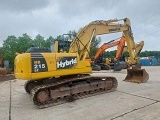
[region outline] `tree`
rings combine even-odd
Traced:
[[[29,49],[32,45],[33,40],[32,40],[30,36],[25,33],[26,34],[21,35],[23,36],[18,37],[17,44],[15,51],[16,52],[23,53],[27,51],[27,49]]]
[[[140,53],[140,57],[147,57],[154,56],[156,58],[160,58],[160,51],[144,51]]]
[[[96,53],[99,47],[98,47],[101,41],[101,38],[99,36],[98,38],[94,37],[93,36],[92,41],[90,49],[90,57],[94,57],[94,56]]]
[[[36,47],[41,47],[39,48],[44,47],[45,47],[45,42],[44,37],[43,37],[39,34],[38,34],[33,41],[33,45]]]
[[[49,48],[50,47],[53,42],[54,44],[54,40],[55,40],[51,35],[49,38],[45,40],[44,47],[48,47]]]
[[[62,35],[58,35],[56,38],[56,40],[63,40],[63,36]]]
[[[114,51],[105,51],[103,55],[104,58],[114,58],[116,55],[116,50],[112,50]]]
[[[123,55],[125,57],[129,57],[129,52],[124,52]]]
[[[10,68],[13,68],[14,66],[14,61],[16,49],[18,47],[17,44],[18,40],[15,36],[11,35],[13,36],[8,36],[6,40],[4,41],[3,42],[3,47],[1,48],[3,57],[3,60],[8,60],[9,62]]]

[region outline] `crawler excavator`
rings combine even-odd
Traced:
[[[119,60],[122,54],[124,46],[125,46],[125,37],[123,36],[119,39],[121,40],[113,40],[109,42],[103,44],[97,51],[94,57],[94,59],[92,63],[92,69],[95,70],[101,70],[99,69],[106,70],[110,70],[112,68],[116,71],[123,70],[121,69],[126,68],[127,65],[126,62],[123,61],[123,64],[121,60],[121,64]],[[117,47],[116,57],[113,60],[108,58],[107,58],[104,60],[102,56],[105,50],[109,48],[114,47],[114,46],[118,46]],[[119,64],[114,67],[114,63],[117,62],[115,63],[119,62]]]
[[[124,23],[123,24],[117,23],[121,20],[115,19],[106,21],[107,20],[102,20],[94,21],[90,23],[81,29],[73,39],[70,45],[69,51],[65,53],[56,53],[44,50],[46,52],[43,52],[43,49],[34,51],[27,51],[27,53],[20,54],[16,56],[14,63],[15,67],[14,68],[14,73],[16,78],[22,80],[27,80],[24,86],[27,93],[29,93],[34,104],[40,108],[50,107],[51,106],[61,104],[67,102],[71,100],[75,100],[94,95],[102,93],[114,91],[117,87],[118,83],[116,78],[107,76],[108,75],[102,76],[95,76],[89,74],[93,71],[91,67],[90,62],[85,60],[88,55],[90,48],[91,43],[94,36],[119,32],[123,32],[125,36],[128,50],[131,55],[131,59],[132,65],[136,65],[137,61],[137,53],[133,50],[135,47],[133,36],[131,29],[130,20],[127,18],[123,19]],[[138,72],[146,71],[135,67],[133,72],[136,72],[136,74],[132,74],[132,76],[126,78],[126,80],[131,81],[132,77],[135,81],[138,73],[138,81],[142,82],[147,81],[147,77],[145,77]]]

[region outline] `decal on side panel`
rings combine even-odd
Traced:
[[[57,59],[57,69],[64,69],[73,67],[76,63],[77,65],[77,57],[64,57]]]
[[[31,59],[32,69],[32,73],[41,72],[43,72],[48,71],[48,67],[45,59],[41,53],[31,53]]]

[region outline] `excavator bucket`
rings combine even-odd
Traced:
[[[149,74],[147,73],[145,69],[135,69],[131,68],[133,69],[127,69],[127,75],[124,81],[131,82],[139,83],[143,83],[147,82],[149,78]]]

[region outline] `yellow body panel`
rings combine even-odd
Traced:
[[[24,80],[37,80],[45,78],[60,76],[76,74],[89,73],[91,73],[92,70],[91,69],[89,61],[79,61],[79,58],[77,53],[26,53],[18,55],[17,55],[15,59],[15,71],[14,69],[15,76],[16,78]],[[71,59],[71,62],[69,62],[69,59]],[[69,66],[68,69],[66,66],[68,65]],[[62,67],[66,67],[67,68],[61,68]],[[68,64],[71,63],[71,65]],[[63,60],[63,64],[62,62]],[[60,68],[58,68],[59,66]]]

